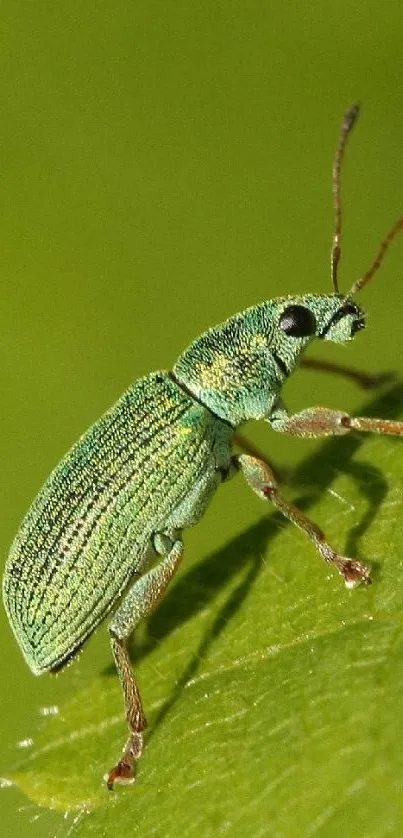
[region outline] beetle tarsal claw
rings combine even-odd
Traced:
[[[116,766],[107,774],[106,782],[107,787],[111,792],[114,788],[115,783],[128,784],[133,783],[135,779],[133,772],[133,766],[124,760],[120,760]]]
[[[109,773],[106,777],[106,784],[108,789],[112,791],[114,787],[115,783],[126,784],[133,783],[135,779],[133,771],[133,758],[127,758],[126,754]]]
[[[346,587],[353,588],[360,584],[371,584],[372,581],[370,575],[370,571],[365,565],[358,561],[346,560],[341,567],[341,572],[345,581]]]
[[[142,753],[143,741],[142,733],[138,732],[131,735],[127,743],[122,757],[114,768],[105,777],[107,788],[113,790],[115,783],[128,784],[135,782],[134,769],[134,762],[139,759]]]

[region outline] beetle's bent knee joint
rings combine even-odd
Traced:
[[[176,539],[173,538],[164,533],[155,533],[152,537],[152,545],[157,555],[166,556],[170,553],[174,545]]]

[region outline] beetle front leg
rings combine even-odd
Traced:
[[[368,568],[362,563],[340,555],[326,540],[323,531],[292,503],[285,500],[282,496],[276,483],[274,475],[268,464],[247,454],[236,457],[236,463],[245,476],[247,481],[255,493],[263,499],[271,501],[278,510],[308,536],[326,562],[334,564],[344,578],[347,587],[353,587],[360,582],[367,584],[371,582]]]
[[[301,437],[309,437],[313,438],[334,435],[342,435],[354,430],[399,436],[403,434],[403,422],[399,421],[366,417],[353,417],[344,412],[321,407],[312,407],[290,416],[283,409],[269,418],[269,422],[274,430]]]
[[[143,733],[147,724],[136,679],[132,669],[126,644],[127,640],[141,620],[153,610],[164,593],[179,565],[183,555],[183,543],[178,540],[172,544],[167,556],[155,567],[150,570],[134,584],[127,594],[109,627],[112,650],[123,692],[126,714],[130,735],[121,758],[107,776],[107,788],[112,790],[115,782],[133,780],[133,764],[141,756],[143,744]],[[162,536],[159,541],[165,541]]]

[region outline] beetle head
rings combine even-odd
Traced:
[[[234,425],[251,418],[265,418],[278,398],[285,379],[292,373],[308,343],[317,338],[340,343],[351,339],[358,330],[364,328],[364,312],[350,299],[340,295],[310,295],[274,298],[237,314],[201,335],[183,352],[172,371],[178,381],[214,413]]]
[[[335,294],[333,295],[309,295],[288,300],[278,319],[279,335],[283,334],[289,338],[294,339],[313,337],[340,343],[350,340],[357,332],[365,327],[365,314],[350,298]]]

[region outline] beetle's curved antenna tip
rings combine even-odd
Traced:
[[[346,112],[344,116],[343,123],[343,127],[344,131],[348,133],[352,128],[356,121],[359,115],[361,108],[361,102],[357,102],[351,106]]]

